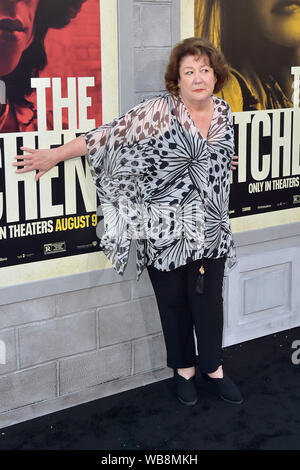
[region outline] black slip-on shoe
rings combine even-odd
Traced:
[[[228,377],[226,373],[223,372],[223,378],[213,378],[209,376],[205,373],[202,373],[202,377],[208,382],[214,385],[217,392],[220,398],[227,402],[236,404],[240,404],[244,401],[240,391],[235,383]]]
[[[178,374],[177,370],[174,371],[174,376],[176,388],[176,395],[180,402],[188,406],[192,406],[196,404],[198,400],[197,391],[195,383],[195,374],[192,378],[187,379],[182,376]]]

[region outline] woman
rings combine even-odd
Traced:
[[[3,0],[0,4],[0,79],[5,83],[7,102],[0,107],[0,132],[36,131],[36,110],[32,102],[26,98],[32,93],[31,82],[31,77],[37,77],[39,73],[47,65],[47,58],[44,46],[44,40],[49,28],[63,28],[76,16],[85,0]]]
[[[285,108],[293,106],[293,77],[291,73],[291,67],[300,65],[300,3],[288,0],[202,0],[196,2],[195,15],[195,34],[212,41],[216,46],[221,48],[232,67],[231,79],[223,91],[222,95],[230,104],[232,111],[240,111],[266,109]]]
[[[212,94],[222,88],[228,77],[228,68],[221,53],[206,41],[190,37],[173,48],[165,77],[168,93],[146,100],[112,123],[98,128],[60,147],[50,150],[25,149],[30,155],[19,156],[15,166],[25,166],[16,172],[38,170],[36,180],[59,162],[83,154],[87,155],[102,207],[106,229],[99,244],[118,272],[122,274],[126,266],[131,239],[136,237],[138,278],[146,265],[156,295],[166,344],[168,367],[173,367],[179,400],[188,406],[197,403],[197,391],[195,385],[195,372],[196,358],[193,331],[195,327],[199,357],[199,367],[208,381],[215,384],[221,397],[233,403],[242,403],[242,397],[236,386],[222,370],[222,342],[223,312],[222,285],[225,265],[232,267],[236,260],[229,220],[228,209],[230,182],[230,167],[236,168],[238,157],[233,158],[233,129],[230,109],[227,103]]]

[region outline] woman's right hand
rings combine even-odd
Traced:
[[[236,170],[237,168],[238,163],[239,165],[238,158],[240,158],[236,155],[235,154],[232,158],[230,168],[232,170]]]
[[[57,149],[44,149],[39,150],[23,147],[20,149],[29,154],[27,155],[19,155],[15,156],[16,161],[12,163],[13,166],[18,167],[23,167],[16,170],[16,173],[23,173],[35,170],[39,170],[35,177],[36,182],[44,174],[52,168],[59,162]]]

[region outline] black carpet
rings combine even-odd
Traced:
[[[198,378],[199,400],[195,406],[187,407],[181,404],[173,394],[173,380],[169,379],[71,408],[9,427],[0,429],[0,450],[139,450],[300,450],[300,365],[292,364],[292,344],[294,340],[300,340],[300,327],[228,347],[224,349],[224,368],[239,386],[245,399],[243,405],[237,405],[226,403],[216,396],[211,385]]]

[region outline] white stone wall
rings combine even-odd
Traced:
[[[161,325],[153,290],[147,278],[143,276],[139,284],[133,279],[5,305],[0,307],[0,343],[5,344],[5,364],[0,364],[0,427],[6,426],[27,419],[134,387],[170,376],[170,371],[165,366],[165,348],[161,331]]]

